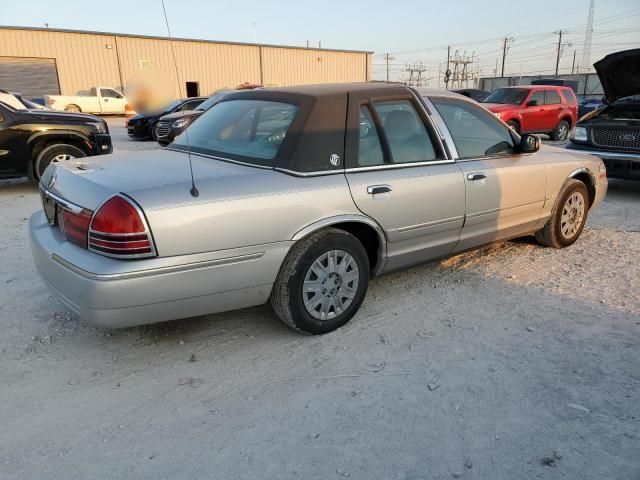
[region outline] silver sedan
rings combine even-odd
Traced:
[[[305,86],[233,93],[202,115],[166,149],[51,164],[40,183],[43,208],[29,219],[33,257],[43,279],[69,308],[90,322],[106,327],[122,327],[202,315],[271,302],[275,313],[289,326],[314,335],[338,328],[352,318],[364,300],[371,276],[444,257],[495,241],[533,234],[542,245],[559,248],[573,244],[582,232],[590,210],[598,205],[607,191],[606,171],[600,159],[541,145],[537,136],[519,136],[493,115],[465,97],[441,91],[418,91],[401,85],[361,84]]]

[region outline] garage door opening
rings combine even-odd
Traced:
[[[20,93],[28,98],[39,97],[46,95],[60,95],[60,89],[57,68],[55,59],[49,58],[5,57],[0,57],[0,88],[10,91]]]
[[[198,97],[199,95],[199,83],[197,82],[186,82],[186,91],[187,97]]]

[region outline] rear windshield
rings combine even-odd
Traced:
[[[528,95],[529,91],[525,89],[501,88],[496,90],[486,97],[482,102],[483,103],[510,104],[514,104],[518,105],[522,104]]]
[[[183,150],[189,148],[194,152],[223,157],[266,166],[273,166],[281,145],[297,112],[297,107],[291,104],[271,101],[239,99],[219,102],[207,111],[172,143],[172,147]]]

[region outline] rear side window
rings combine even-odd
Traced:
[[[558,91],[554,90],[546,90],[546,101],[545,103],[549,105],[558,104],[562,103]]]
[[[196,152],[235,159],[268,166],[273,164],[282,143],[297,112],[297,107],[291,104],[264,100],[244,100],[240,99],[217,103],[201,116],[188,130],[189,146],[185,133],[178,136],[171,146],[185,150],[189,147]]]
[[[406,100],[374,102],[374,107],[381,120],[382,124],[390,150],[392,163],[406,163],[430,161],[436,160],[437,156],[429,134],[423,122],[410,101]]]
[[[575,96],[571,90],[561,90],[562,94],[565,100],[565,103],[570,104],[576,104]]]
[[[482,108],[474,106],[471,102],[452,100],[434,97],[430,99],[443,119],[453,139],[460,158],[471,158],[514,153],[514,143],[508,128],[500,122],[491,114]]]

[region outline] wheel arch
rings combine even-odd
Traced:
[[[54,132],[48,131],[38,132],[34,133],[27,141],[27,146],[31,153],[32,160],[35,161],[39,153],[45,148],[54,144],[68,144],[76,147],[80,149],[89,157],[92,153],[92,148],[91,143],[87,137],[73,130],[57,130]]]
[[[368,255],[371,267],[371,271],[373,275],[380,273],[386,260],[387,253],[387,241],[383,229],[372,219],[363,215],[353,214],[346,214],[327,218],[315,222],[299,230],[290,240],[297,241],[302,239],[313,233],[328,227],[340,229],[345,231],[355,236],[363,244]]]
[[[586,185],[589,196],[589,209],[593,205],[596,195],[596,179],[593,173],[588,167],[582,167],[572,171],[567,179],[567,181],[570,179],[575,179],[580,181]]]

